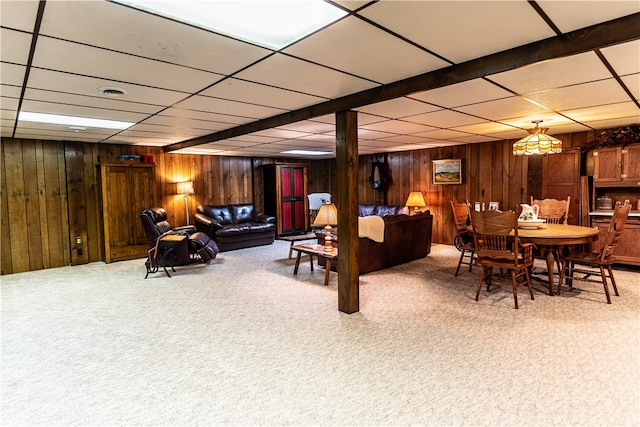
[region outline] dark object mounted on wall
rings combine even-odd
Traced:
[[[372,167],[371,174],[369,178],[369,181],[372,187],[377,191],[383,192],[387,184],[385,176],[385,172],[384,163],[376,161],[372,162]]]

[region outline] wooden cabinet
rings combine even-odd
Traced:
[[[596,183],[603,183],[607,182],[616,183],[622,182],[640,185],[640,144],[636,144],[624,147],[614,147],[604,148],[594,151],[594,179]]]
[[[309,229],[309,215],[307,195],[308,191],[308,184],[307,167],[303,165],[282,163],[263,165],[264,199],[264,207],[265,213],[277,217],[277,235],[283,235],[304,232]]]
[[[154,164],[136,163],[100,163],[99,168],[99,173],[101,196],[101,207],[103,215],[104,260],[108,263],[115,261],[144,257],[149,249],[148,241],[139,216],[141,210],[154,206],[154,194],[155,190],[154,181],[155,177]]]
[[[640,265],[640,246],[638,243],[640,240],[640,217],[629,217],[626,223],[619,242],[614,254],[617,260],[621,263],[625,264]],[[592,216],[592,225],[602,231],[607,231],[611,220],[611,216],[606,217],[602,216]],[[604,233],[601,232],[600,237],[597,243],[599,250],[604,238]]]

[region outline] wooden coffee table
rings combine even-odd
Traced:
[[[338,258],[338,249],[334,247],[332,252],[324,252],[324,245],[316,244],[303,244],[299,245],[292,245],[290,249],[297,251],[296,261],[294,271],[294,275],[297,275],[302,253],[309,255],[310,261],[310,268],[312,272],[314,270],[313,263],[313,256],[322,257],[331,260]],[[329,275],[331,268],[331,263],[327,262],[325,269],[325,276],[324,285],[327,286],[329,279]]]
[[[292,244],[290,244],[289,254],[288,258],[291,259],[292,255],[293,247],[296,242],[307,240],[317,239],[317,236],[312,232],[309,233],[296,235],[292,235],[282,236],[278,238],[281,240],[288,241]]]

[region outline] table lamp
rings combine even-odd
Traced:
[[[333,252],[334,249],[332,245],[331,238],[332,225],[337,225],[337,210],[336,205],[332,203],[322,204],[315,219],[314,223],[319,225],[326,224],[324,228],[325,234],[325,243],[324,252],[328,253]]]
[[[178,182],[176,186],[176,190],[177,194],[182,194],[185,200],[185,204],[186,224],[189,225],[188,199],[188,194],[195,194],[193,183],[192,181],[186,181],[184,182]]]
[[[409,207],[414,207],[413,213],[414,215],[420,213],[420,207],[427,207],[423,196],[421,192],[411,192],[409,195],[405,205]]]

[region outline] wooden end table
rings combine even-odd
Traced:
[[[313,256],[327,258],[327,263],[325,269],[325,274],[324,285],[327,286],[329,279],[329,275],[331,268],[331,260],[338,258],[338,249],[334,247],[332,252],[324,252],[324,245],[316,244],[303,244],[299,245],[292,245],[290,249],[297,251],[296,261],[294,271],[294,275],[297,275],[302,253],[309,255],[310,261],[310,268],[312,272],[314,270],[313,263]]]

